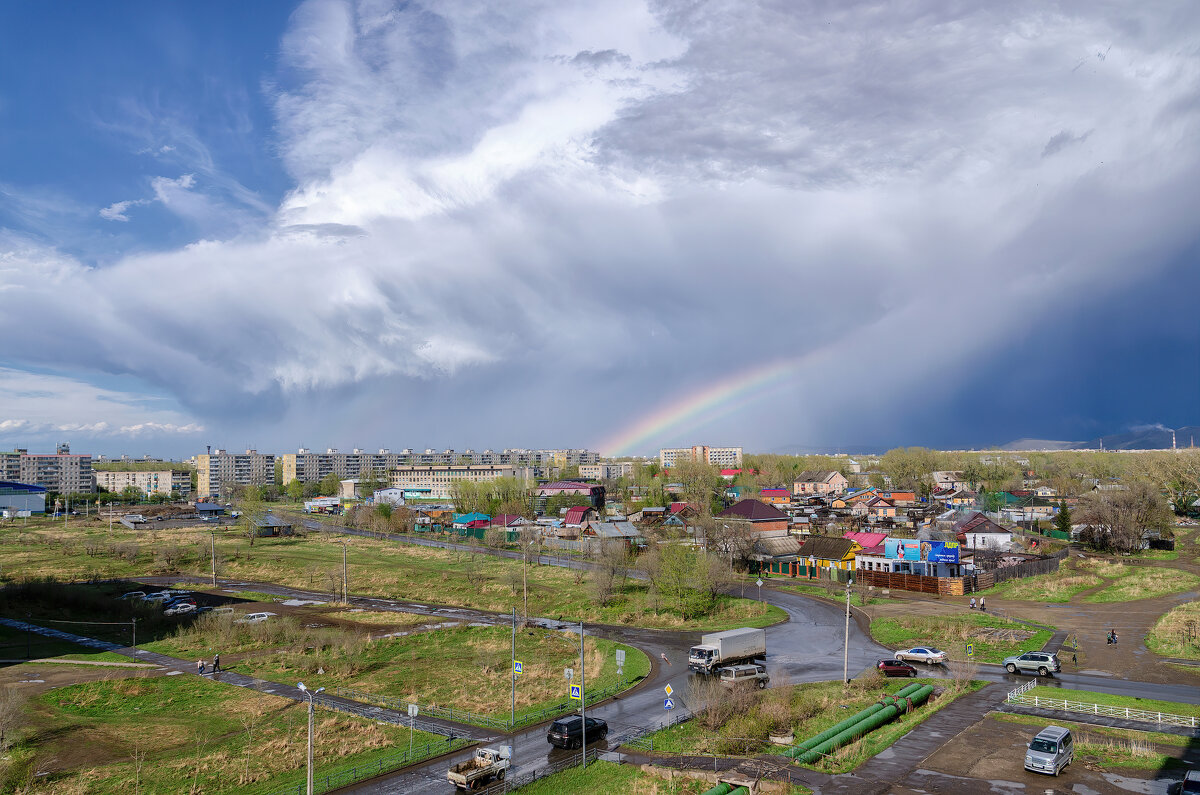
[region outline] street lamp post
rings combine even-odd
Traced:
[[[852,581],[848,577],[846,591],[845,631],[844,640],[844,667],[843,680],[846,684],[850,681],[848,675],[848,639],[849,635],[850,605]]]
[[[307,786],[306,791],[307,795],[314,795],[314,772],[313,768],[314,752],[314,696],[324,692],[325,688],[321,687],[314,691],[308,689],[301,681],[297,686],[299,690],[308,696],[308,730],[307,753]]]

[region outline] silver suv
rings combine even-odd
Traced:
[[[765,666],[756,664],[743,664],[726,667],[719,669],[719,681],[726,687],[734,687],[742,683],[753,684],[763,690],[769,681],[769,676],[766,671]]]
[[[1061,667],[1056,654],[1044,652],[1024,652],[1018,655],[1005,658],[1002,664],[1011,675],[1018,672],[1029,673],[1035,673],[1042,676],[1061,671]]]

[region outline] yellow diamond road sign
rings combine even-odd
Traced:
[[[668,697],[672,695],[673,691],[673,689],[670,684],[667,684],[664,689],[665,692]]]

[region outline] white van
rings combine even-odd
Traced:
[[[1035,772],[1051,774],[1057,776],[1059,772],[1073,761],[1073,738],[1070,730],[1063,727],[1051,725],[1039,732],[1030,743],[1025,758],[1025,769]]]

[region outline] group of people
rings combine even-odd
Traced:
[[[984,596],[978,599],[978,604],[977,606],[976,598],[972,597],[970,600],[970,609],[974,610],[978,607],[978,609],[986,611],[986,605]]]
[[[1111,628],[1107,636],[1107,644],[1117,644],[1117,634],[1115,628]]]
[[[213,656],[211,672],[215,674],[220,672],[220,657],[218,652]],[[197,673],[202,676],[206,673],[206,662],[202,659],[197,662]]]

